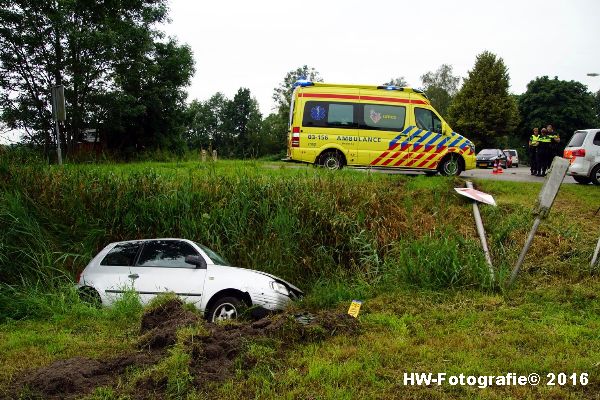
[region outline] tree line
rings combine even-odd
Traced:
[[[188,46],[168,37],[158,28],[168,17],[167,0],[107,0],[101,3],[64,0],[41,2],[30,0],[0,0],[0,120],[5,127],[23,132],[23,141],[43,149],[49,155],[55,147],[56,139],[51,113],[50,87],[64,84],[68,119],[60,124],[60,141],[69,154],[88,131],[94,132],[107,150],[128,154],[156,148],[178,153],[191,149],[216,149],[225,157],[250,158],[285,152],[290,101],[294,82],[298,79],[324,81],[316,69],[305,65],[288,72],[273,92],[275,111],[262,117],[256,100],[248,88],[242,88],[230,99],[218,92],[205,101],[195,100],[188,104],[186,90],[194,73],[193,53]],[[532,128],[552,124],[564,138],[577,129],[599,126],[600,120],[600,91],[593,95],[582,83],[543,76],[532,80],[522,95],[509,94],[510,77],[503,59],[486,50],[476,57],[474,66],[463,79],[454,75],[452,66],[446,64],[422,75],[420,85],[434,106],[456,131],[464,134],[481,147],[517,146],[526,142]],[[384,83],[402,86],[409,86],[401,75]]]

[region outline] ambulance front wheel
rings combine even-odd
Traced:
[[[318,165],[327,169],[332,170],[338,170],[342,168],[344,164],[344,156],[338,151],[325,151],[319,158]]]
[[[441,175],[448,176],[458,176],[464,169],[464,165],[462,160],[460,157],[453,154],[450,154],[443,159],[439,164],[438,169]]]

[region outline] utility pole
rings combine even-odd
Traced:
[[[64,85],[58,85],[51,88],[52,100],[52,108],[56,134],[57,148],[58,161],[59,165],[62,165],[62,156],[60,134],[59,121],[66,121],[66,114],[64,92]]]

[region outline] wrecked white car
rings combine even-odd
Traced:
[[[118,242],[109,244],[97,255],[91,261],[77,278],[77,285],[81,294],[109,306],[127,290],[134,290],[139,296],[142,303],[146,303],[160,293],[173,292],[185,301],[192,303],[205,314],[209,322],[237,318],[242,310],[250,307],[256,311],[273,311],[283,309],[289,302],[302,296],[303,292],[291,284],[275,276],[259,271],[233,267],[211,249],[190,240],[168,238]]]

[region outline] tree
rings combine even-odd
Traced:
[[[595,93],[594,98],[595,96],[595,111],[597,119],[600,121],[600,90],[599,90]]]
[[[435,71],[431,71],[421,76],[421,79],[425,93],[434,107],[442,116],[446,117],[448,109],[453,97],[457,93],[460,80],[460,77],[453,75],[453,67],[447,64],[443,64]]]
[[[140,94],[158,93],[160,87],[173,90],[175,81],[185,85],[189,78],[184,75],[193,71],[189,48],[177,45],[174,41],[162,41],[162,33],[153,28],[167,19],[167,0],[134,0],[130,1],[108,0],[103,2],[60,0],[43,2],[31,0],[0,0],[0,86],[3,90],[0,94],[1,117],[10,127],[23,130],[27,141],[45,145],[47,151],[54,140],[51,133],[53,128],[51,121],[49,87],[64,84],[68,119],[61,130],[64,143],[70,148],[86,127],[101,128],[120,135],[130,135],[131,122],[137,118],[138,122],[157,110],[173,109],[173,104],[181,102],[181,86],[177,87],[175,94],[164,95],[161,99],[153,99],[154,105],[141,102]],[[165,119],[173,116],[170,111],[151,121],[144,120],[146,125],[133,136],[142,135],[159,120],[163,133],[170,129]],[[184,63],[180,71],[175,71],[172,61]],[[112,143],[126,143],[132,140],[117,140],[113,137]],[[167,77],[163,72],[164,62],[170,71]],[[165,84],[158,81],[165,78],[173,79]],[[169,106],[164,101],[174,101]],[[149,143],[159,143],[151,139]]]
[[[529,82],[526,92],[519,99],[519,110],[522,117],[522,121],[519,127],[519,133],[523,141],[527,140],[534,127],[542,128],[549,124],[566,140],[575,130],[579,129],[595,127],[598,122],[597,110],[598,98],[591,93],[586,86],[579,82],[559,80],[556,76],[553,80],[544,75]]]
[[[517,106],[515,100],[508,94],[509,82],[508,70],[502,59],[490,52],[485,51],[476,57],[474,68],[468,72],[468,77],[464,79],[463,85],[454,98],[448,110],[448,120],[455,130],[473,139],[478,146],[488,147],[495,145],[500,138],[512,135],[519,121]]]
[[[235,95],[232,101],[228,103],[226,114],[227,116],[227,130],[232,134],[234,141],[231,151],[235,156],[243,158],[251,157],[255,157],[259,154],[261,145],[259,137],[262,118],[259,110],[257,101],[251,97],[250,90],[246,88],[240,88]]]
[[[390,86],[405,87],[409,86],[406,80],[403,76],[399,76],[401,77],[393,78],[392,78],[388,81],[382,84],[385,86]]]
[[[290,103],[293,90],[293,86],[295,82],[302,79],[314,82],[324,82],[318,71],[315,68],[304,65],[294,70],[288,72],[281,83],[275,88],[272,96],[277,111],[281,114],[285,114],[289,113]]]

